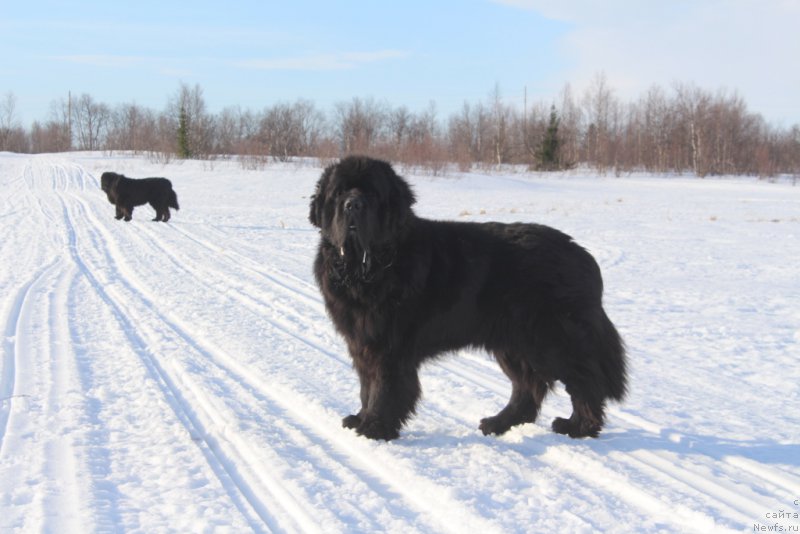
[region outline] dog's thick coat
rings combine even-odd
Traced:
[[[177,197],[171,183],[168,179],[159,177],[136,179],[129,178],[113,172],[104,172],[101,177],[101,188],[105,192],[110,203],[115,205],[116,209],[115,219],[131,220],[134,207],[149,203],[157,213],[153,220],[166,222],[171,218],[169,208],[179,209]]]
[[[310,204],[310,222],[320,228],[321,237],[314,265],[315,276],[336,329],[345,339],[361,384],[361,407],[357,414],[345,417],[342,424],[369,438],[393,440],[413,413],[421,392],[417,372],[423,361],[463,347],[481,347],[493,355],[513,385],[509,402],[498,414],[480,420],[483,434],[502,434],[514,425],[536,421],[542,401],[557,380],[564,383],[572,401],[573,412],[569,418],[556,418],[551,429],[574,437],[597,436],[603,425],[606,400],[622,400],[626,391],[626,361],[622,340],[602,307],[603,286],[599,267],[591,255],[562,232],[544,225],[487,223],[441,222],[417,217],[411,208],[416,199],[408,184],[385,162],[363,157],[348,157],[324,170]]]

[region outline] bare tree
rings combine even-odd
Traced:
[[[510,138],[511,108],[504,104],[502,100],[499,84],[496,84],[494,90],[490,96],[491,122],[491,130],[492,158],[494,163],[498,165],[509,162],[510,142]]]
[[[321,137],[324,120],[322,114],[318,112],[310,101],[300,100],[293,104],[283,103],[274,105],[266,110],[260,123],[259,138],[268,148],[269,153],[278,161],[287,161],[293,157],[311,154]]]
[[[447,161],[447,151],[446,144],[443,140],[438,121],[435,102],[430,102],[428,108],[417,114],[408,114],[404,111],[393,113],[395,118],[402,117],[406,120],[401,139],[396,145],[398,152],[397,159],[405,165],[427,169],[436,175],[445,169]],[[398,137],[395,132],[392,139],[396,141]]]
[[[617,173],[640,169],[656,172],[692,172],[699,176],[727,173],[771,177],[785,172],[800,177],[800,127],[780,128],[769,125],[761,115],[749,111],[744,100],[736,92],[719,91],[714,94],[690,84],[676,84],[669,92],[655,85],[635,101],[626,103],[617,99],[604,74],[599,73],[578,100],[567,83],[554,102],[535,102],[521,111],[503,101],[498,84],[483,102],[465,103],[459,111],[441,120],[434,104],[419,112],[360,97],[336,104],[326,115],[307,100],[276,104],[258,113],[231,107],[216,115],[208,114],[201,87],[182,84],[159,114],[131,103],[111,109],[85,94],[70,102],[64,100],[52,102],[50,117],[45,123],[34,122],[28,132],[17,123],[15,96],[8,92],[0,102],[0,150],[47,152],[69,151],[74,146],[92,151],[101,148],[147,153],[154,161],[168,161],[179,152],[179,137],[185,144],[185,154],[203,158],[216,154],[243,155],[242,164],[264,166],[270,158],[284,160],[302,156],[316,156],[324,163],[344,154],[359,153],[386,158],[414,168],[425,167],[437,172],[453,161],[464,171],[475,165],[523,164],[531,168],[546,168],[543,149],[558,146],[557,164],[563,168],[583,163],[602,172],[612,167]]]
[[[38,122],[33,123],[30,136],[31,142],[31,151],[35,153],[54,152],[64,152],[72,149],[71,131],[70,106],[68,102],[62,99],[50,103],[50,118],[46,123],[42,124]]]
[[[72,124],[78,144],[79,150],[97,150],[103,147],[102,145],[111,113],[109,108],[106,104],[95,102],[93,98],[87,94],[83,94],[72,104]]]
[[[334,126],[341,145],[341,150],[343,154],[361,153],[368,154],[379,139],[386,122],[387,113],[384,105],[377,103],[373,98],[361,99],[357,97],[349,102],[340,102],[335,105],[335,113]]]
[[[586,90],[583,99],[584,112],[588,125],[585,132],[584,143],[584,158],[590,165],[594,165],[602,171],[610,164],[609,150],[613,135],[612,122],[615,118],[616,108],[616,100],[611,89],[608,84],[605,74],[601,72],[595,75],[590,86]]]
[[[301,132],[302,142],[299,155],[309,156],[315,151],[325,135],[326,125],[326,120],[324,114],[315,107],[314,103],[308,100],[302,99],[296,102],[293,107],[295,117],[299,124],[299,128]]]
[[[565,84],[560,94],[560,123],[559,131],[561,138],[561,151],[562,165],[568,168],[574,166],[580,161],[580,144],[582,121],[582,113],[581,109],[577,104],[570,84]]]
[[[706,154],[707,134],[706,127],[708,123],[707,118],[711,97],[704,91],[693,85],[677,84],[675,88],[676,94],[676,105],[685,133],[689,149],[691,170],[698,176],[705,176],[708,172],[709,166]]]
[[[156,115],[153,111],[132,103],[120,105],[111,112],[106,139],[106,148],[110,150],[131,150],[135,155],[149,150],[158,144]]]
[[[11,92],[7,92],[0,104],[0,150],[6,151],[10,150],[9,146],[13,129],[17,127],[16,120],[16,96]]]
[[[393,142],[396,147],[400,147],[404,142],[408,133],[409,127],[412,120],[412,115],[406,106],[400,106],[390,112],[387,118],[387,125]]]
[[[238,106],[233,107],[228,107],[222,110],[216,119],[215,136],[215,151],[219,154],[227,155],[244,154],[242,151],[244,142],[256,136],[258,129],[258,119],[252,112],[243,110]]]

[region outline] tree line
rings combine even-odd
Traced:
[[[61,152],[72,150],[130,151],[157,159],[239,157],[244,166],[259,168],[271,161],[285,161],[299,157],[315,157],[326,161],[356,152],[439,173],[453,166],[461,170],[511,164],[535,170],[561,170],[584,166],[602,173],[652,172],[657,173],[692,173],[698,176],[732,174],[771,177],[782,174],[800,176],[800,126],[778,127],[770,124],[759,114],[751,112],[737,92],[711,91],[680,82],[667,89],[655,85],[636,99],[625,102],[618,98],[603,74],[597,74],[588,89],[577,95],[568,83],[552,102],[539,101],[521,106],[506,103],[497,85],[484,101],[467,103],[449,117],[439,118],[434,102],[421,112],[369,98],[356,97],[336,104],[327,113],[306,99],[274,104],[260,111],[231,107],[214,114],[208,111],[201,86],[181,84],[160,112],[131,103],[112,107],[85,94],[52,102],[48,119],[23,128],[15,118],[15,96],[8,92],[0,103],[0,150],[24,153]]]

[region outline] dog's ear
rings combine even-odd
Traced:
[[[402,205],[409,208],[416,202],[416,198],[411,188],[405,179],[398,176],[397,179],[392,181],[394,189],[393,194],[397,196],[401,201]]]
[[[318,221],[319,217],[318,213],[320,209],[321,200],[318,194],[311,195],[311,200],[309,216],[309,222],[316,227],[321,227]]]
[[[415,195],[407,181],[402,177],[398,175],[390,168],[389,170],[393,175],[390,181],[390,208],[386,213],[389,231],[393,234],[401,233],[414,216],[412,206],[416,201]]]
[[[392,203],[403,212],[410,211],[411,207],[416,201],[415,196],[408,183],[404,178],[397,174],[390,164],[383,162],[385,172],[391,175],[388,181],[390,185],[390,194],[392,199]]]
[[[322,222],[322,214],[325,198],[325,191],[327,184],[334,169],[334,164],[325,169],[317,184],[315,192],[311,198],[309,216],[309,220],[312,225],[321,228]]]
[[[391,164],[387,162],[379,160],[372,160],[373,167],[376,172],[382,173],[386,176],[389,187],[388,192],[393,204],[403,210],[409,209],[416,202],[416,198],[407,181],[396,172]]]

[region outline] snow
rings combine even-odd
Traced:
[[[309,196],[322,169],[310,162],[271,165],[253,172],[232,161],[156,164],[135,156],[82,153],[29,156],[0,153],[0,326],[3,330],[0,382],[0,531],[25,532],[537,532],[680,532],[799,531],[800,503],[800,187],[741,178],[705,179],[683,177],[493,174],[454,174],[444,177],[406,174],[418,195],[417,214],[438,219],[525,221],[546,223],[570,233],[596,256],[604,272],[606,309],[629,345],[631,375],[629,399],[610,408],[607,426],[598,440],[573,440],[548,431],[552,418],[569,413],[569,400],[561,388],[547,399],[538,423],[515,428],[500,438],[482,436],[476,425],[504,405],[511,387],[499,369],[484,352],[464,351],[422,369],[423,399],[415,417],[394,442],[371,442],[340,426],[341,417],[358,408],[358,384],[344,347],[328,320],[310,270],[319,236],[307,221]],[[167,224],[153,223],[150,206],[137,207],[132,223],[118,221],[99,187],[99,175],[108,169],[134,177],[165,176],[172,180],[182,207]]]

